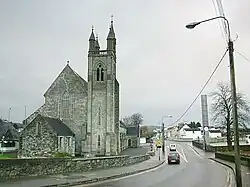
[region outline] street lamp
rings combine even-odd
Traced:
[[[11,112],[11,108],[9,108],[8,113],[8,119],[10,123]]]
[[[231,39],[230,28],[228,19],[223,16],[219,16],[197,22],[193,22],[187,25],[186,24],[186,28],[191,29],[202,23],[217,19],[223,19],[225,20],[227,24],[228,36],[228,48],[229,52],[230,70],[230,77],[231,87],[231,91],[232,101],[231,99],[232,105],[233,121],[234,133],[234,144],[235,160],[236,180],[237,187],[242,187],[242,183],[240,159],[239,137],[238,124],[237,104],[236,93],[235,73],[234,64],[234,56],[233,54],[234,50],[233,46],[233,42]]]
[[[165,131],[164,118],[172,118],[172,115],[168,115],[166,116],[162,116],[162,121],[161,119],[162,125],[162,151],[165,156]]]

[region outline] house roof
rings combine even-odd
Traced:
[[[127,135],[130,136],[134,136],[138,137],[139,135],[139,130],[138,126],[127,126]]]
[[[64,124],[61,120],[53,118],[49,118],[49,117],[42,116],[42,117],[48,124],[49,125],[54,129],[55,132],[56,130],[57,135],[60,136],[75,136],[75,135],[68,126]]]
[[[200,131],[200,129],[198,128],[184,128],[185,131]]]
[[[182,123],[180,125],[179,123],[177,127],[177,131],[178,131],[183,128],[183,126],[186,124]]]
[[[221,130],[217,129],[213,129],[208,131],[211,133],[221,133]]]
[[[49,126],[51,126],[58,136],[75,136],[75,135],[70,128],[59,119],[52,118],[44,116],[43,116],[40,114],[39,114],[26,126],[25,127],[22,133],[24,132],[26,128],[30,126],[31,123],[39,119],[40,118],[41,118],[48,123]]]
[[[120,127],[127,128],[127,127],[124,122],[120,120]]]

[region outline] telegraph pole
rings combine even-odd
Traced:
[[[229,22],[227,18],[223,16],[219,16],[197,22],[193,22],[187,25],[186,24],[186,28],[191,29],[202,23],[210,21],[217,19],[223,19],[225,20],[227,24],[228,36],[228,48],[229,54],[230,74],[231,92],[232,100],[231,98],[232,108],[233,121],[234,135],[234,147],[235,161],[236,181],[236,186],[238,187],[242,187],[241,165],[240,149],[239,140],[238,122],[237,103],[237,97],[235,76],[234,59],[234,51],[233,42],[231,39],[230,29]]]
[[[237,95],[236,91],[235,74],[234,62],[234,58],[233,51],[234,53],[233,43],[229,37],[228,46],[229,53],[230,69],[230,79],[231,85],[232,107],[233,119],[234,137],[234,145],[235,161],[236,179],[236,181],[237,187],[242,187],[241,165],[240,151],[239,138],[238,120],[237,105]]]
[[[162,151],[164,156],[165,154],[165,132],[164,128],[165,128],[164,122],[162,122]]]

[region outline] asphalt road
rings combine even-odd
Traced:
[[[99,187],[134,187],[132,186],[141,187],[178,187],[182,186],[191,187],[225,187],[228,175],[228,169],[208,159],[202,157],[196,153],[187,144],[179,142],[181,143],[175,143],[177,146],[177,150],[181,156],[181,165],[168,165],[167,163],[160,167],[160,168],[153,171],[147,172],[137,175],[124,178],[117,180],[113,180],[97,184],[86,185],[84,186]],[[169,144],[167,141],[167,148]],[[165,149],[168,151],[168,148]]]

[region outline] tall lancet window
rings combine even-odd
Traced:
[[[98,115],[98,125],[101,125],[101,108],[99,106]]]
[[[97,81],[100,81],[100,70],[101,69],[97,68]]]
[[[65,119],[69,119],[70,117],[70,109],[71,105],[70,104],[69,94],[70,93],[66,92],[62,95],[61,102],[61,112],[62,110],[61,114],[61,118]]]
[[[101,81],[104,81],[104,70],[105,69],[101,68]]]
[[[96,77],[97,81],[104,81],[104,67],[103,69],[102,65],[99,65],[96,71]]]

